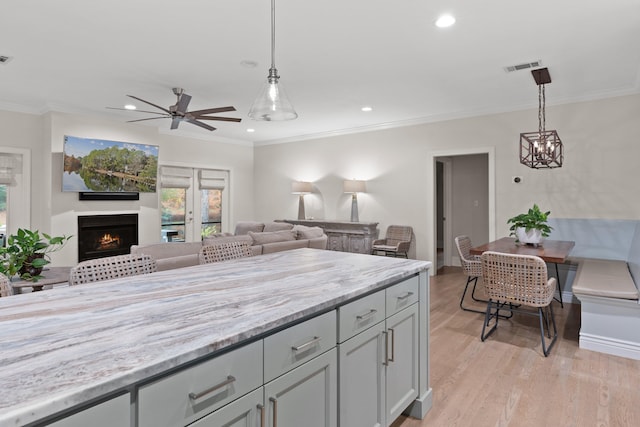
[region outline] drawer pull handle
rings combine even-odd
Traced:
[[[260,427],[265,427],[265,409],[263,405],[261,404],[257,404],[257,407],[260,412]]]
[[[358,321],[361,321],[367,319],[371,317],[377,313],[377,310],[375,309],[370,309],[367,313],[355,316]]]
[[[386,331],[382,331],[382,332],[384,335],[385,342],[384,343],[384,359],[382,364],[385,366],[389,366],[388,351],[388,332]]]
[[[194,393],[192,392],[188,395],[191,400],[197,400],[207,395],[236,381],[236,377],[229,375],[226,380],[206,390],[202,391],[198,393]]]
[[[273,404],[273,427],[277,427],[277,399],[272,397],[269,398],[269,399]]]
[[[297,346],[291,346],[292,350],[296,351],[300,351],[305,350],[305,349],[318,343],[321,339],[320,337],[314,335],[313,339],[312,339],[305,343],[301,345]]]
[[[389,362],[394,362],[395,356],[395,332],[393,328],[388,328],[388,329],[391,333],[391,357],[389,358],[388,359]]]
[[[407,291],[407,292],[397,297],[398,300],[404,300],[408,298],[414,294],[413,292],[409,291]]]

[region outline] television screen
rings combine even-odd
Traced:
[[[62,182],[63,191],[70,192],[156,192],[158,161],[158,146],[133,143],[64,136],[64,170]]]

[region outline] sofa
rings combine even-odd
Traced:
[[[191,266],[199,264],[198,254],[203,245],[210,245],[230,241],[243,241],[249,243],[253,256],[301,248],[326,249],[328,237],[320,227],[310,227],[280,222],[265,223],[250,221],[244,221],[237,224],[234,233],[220,233],[204,238],[202,242],[177,242],[134,245],[130,249],[132,254],[148,254],[156,260],[158,271]]]

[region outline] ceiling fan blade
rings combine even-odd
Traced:
[[[163,107],[157,105],[150,102],[137,97],[132,95],[126,95],[129,97],[135,99],[139,101],[155,107],[169,114],[171,114],[171,112],[167,109]]]
[[[200,116],[206,114],[211,114],[223,112],[236,111],[236,110],[233,106],[230,106],[226,107],[222,107],[206,109],[201,110],[191,111],[188,113],[195,117],[196,116]]]
[[[170,129],[177,129],[181,120],[179,117],[173,117]]]
[[[190,119],[185,120],[189,123],[193,124],[208,130],[210,131],[214,131],[216,128],[204,123],[200,122],[196,120]]]
[[[128,123],[135,122],[145,121],[149,120],[162,119],[166,118],[169,116],[165,116],[161,117],[157,117],[147,118],[132,120],[127,121]]]
[[[109,109],[125,111],[138,112],[144,113],[155,114],[161,115],[165,117],[168,116],[164,113],[162,113],[154,111],[138,110],[139,109],[132,110],[123,108],[111,107],[104,107],[108,109]]]
[[[191,98],[191,96],[183,93],[180,97],[180,98],[177,104],[177,112],[184,113],[186,113],[186,111],[190,102]]]
[[[221,117],[217,116],[197,116],[199,117],[195,117],[195,119],[200,120],[213,120],[222,121],[237,122],[241,122],[242,119],[238,118]]]

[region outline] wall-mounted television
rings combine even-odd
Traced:
[[[62,185],[62,191],[84,193],[92,192],[99,193],[126,193],[155,192],[158,168],[158,146],[135,143],[96,139],[71,136],[65,136],[63,154],[64,161]]]

